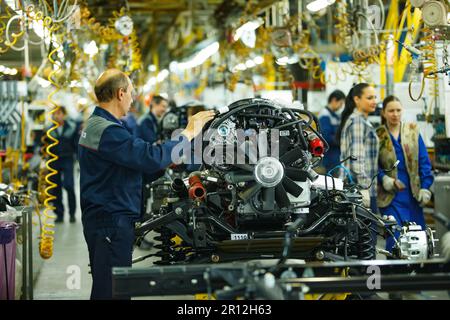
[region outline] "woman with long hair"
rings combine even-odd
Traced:
[[[375,111],[377,102],[375,90],[372,86],[366,83],[359,83],[354,86],[347,95],[345,103],[345,107],[342,114],[342,121],[338,133],[338,137],[340,137],[341,159],[345,159],[351,156],[356,157],[343,165],[349,169],[352,181],[364,187],[369,187],[372,179],[377,173],[378,169],[378,158],[379,142],[374,128],[368,120],[368,116],[371,112]],[[376,180],[369,190],[361,190],[364,205],[371,208],[373,212],[377,212],[376,203]]]
[[[379,165],[381,169],[390,169],[398,159],[399,163],[395,170],[385,173],[379,172],[378,197],[378,206],[382,214],[394,216],[398,224],[402,225],[407,222],[414,222],[419,225],[425,230],[425,222],[422,208],[431,198],[430,188],[434,180],[431,170],[431,163],[423,140],[415,123],[401,122],[403,107],[399,99],[393,95],[383,99],[382,124],[376,131],[380,141],[379,158]],[[390,236],[386,243],[386,249],[391,251],[395,240]],[[398,231],[394,236],[399,236]]]

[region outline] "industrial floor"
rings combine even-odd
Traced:
[[[38,226],[36,221],[33,232],[35,240],[33,244],[34,286],[34,300],[85,300],[89,299],[92,282],[91,274],[89,272],[89,259],[87,246],[83,234],[81,219],[81,212],[79,206],[79,184],[78,179],[79,175],[76,167],[75,172],[75,185],[77,200],[76,223],[69,223],[69,217],[66,211],[65,222],[55,225],[55,235],[53,256],[49,260],[44,260],[39,256],[38,249],[38,239],[39,233]],[[149,254],[151,250],[141,250],[136,247],[133,253],[133,258]],[[134,264],[134,266],[141,267],[152,266],[152,258],[145,260]],[[171,299],[193,299],[193,296],[171,296]],[[63,195],[63,202],[67,209],[67,196],[64,190]],[[149,297],[152,299],[164,299],[167,297]]]
[[[56,225],[55,230],[54,252],[52,257],[48,260],[44,260],[39,256],[38,249],[38,226],[36,225],[33,233],[36,235],[33,247],[34,259],[33,263],[34,267],[34,299],[39,300],[84,300],[89,299],[92,281],[89,269],[88,252],[82,229],[80,208],[77,208],[76,219],[76,223],[70,223],[67,214],[64,222]],[[404,294],[403,299],[449,299],[447,292],[425,292],[423,293]],[[151,253],[151,251],[144,251],[137,248],[133,254],[133,258]],[[147,259],[132,266],[141,267],[151,266],[151,259]],[[195,296],[171,296],[170,299],[193,299]],[[385,293],[379,293],[382,298],[387,299],[388,295]],[[169,297],[150,297],[150,299],[166,299]],[[64,191],[64,202],[66,205],[67,199]],[[76,178],[76,190],[79,185]],[[384,259],[380,255],[378,259]],[[379,244],[380,248],[384,245]],[[77,189],[77,198],[79,193]]]

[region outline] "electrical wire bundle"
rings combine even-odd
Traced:
[[[2,53],[6,53],[9,49],[10,47],[6,45],[5,40],[3,37],[4,34],[6,29],[6,25],[5,21],[8,21],[11,17],[12,16],[10,12],[8,7],[5,7],[5,12],[0,11],[0,54]],[[2,10],[1,7],[2,9],[3,0],[0,0],[0,10]],[[3,43],[5,46],[3,49],[1,46]]]
[[[343,0],[336,0],[336,10],[335,19],[337,22],[335,25],[337,31],[336,43],[344,47],[349,51],[353,49],[352,39],[351,34],[352,36],[352,31],[349,19],[348,4]]]
[[[5,33],[5,41],[0,38],[0,44],[4,42],[5,48],[0,48],[0,53],[5,53],[12,48],[18,50],[14,47],[18,40],[25,34],[25,30],[23,27],[23,23],[19,23],[21,32],[17,33],[11,33],[12,41],[10,37],[9,31],[13,21],[18,20],[24,19],[24,16],[16,15],[12,16],[8,9],[6,9],[6,15],[0,17],[0,37]],[[3,19],[8,19],[8,21],[5,26]],[[1,1],[0,4],[1,6]]]
[[[362,12],[358,10],[354,10],[343,0],[338,0],[336,3],[336,11],[335,20],[337,21],[336,26],[337,31],[336,43],[340,45],[349,52],[350,52],[353,58],[353,62],[350,63],[351,67],[351,70],[339,70],[345,74],[350,74],[357,75],[360,80],[367,79],[369,75],[367,69],[370,64],[379,64],[379,53],[385,50],[385,45],[378,40],[378,32],[369,18]],[[360,40],[356,26],[358,25],[359,19],[363,19],[368,25],[373,32],[375,44],[369,46],[362,49],[359,44]],[[381,25],[384,25],[384,17],[383,6],[382,8],[382,18]],[[339,78],[337,74],[335,78]]]
[[[123,37],[118,33],[114,27],[109,26],[103,26],[98,22],[96,21],[95,17],[91,17],[91,13],[87,7],[81,7],[81,17],[82,23],[88,27],[92,32],[104,41],[109,42],[117,40]]]

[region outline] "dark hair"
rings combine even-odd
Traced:
[[[330,103],[334,98],[337,101],[344,100],[346,97],[344,93],[340,90],[335,90],[329,95],[328,99],[328,103]]]
[[[65,106],[61,105],[60,104],[59,109],[64,115],[67,115],[67,110]]]
[[[164,101],[166,101],[168,100],[163,97],[159,95],[157,95],[153,97],[151,101],[151,105],[152,107],[155,103],[157,105]]]
[[[337,138],[340,143],[343,128],[344,128],[346,122],[352,113],[353,113],[356,106],[354,99],[355,96],[361,97],[364,90],[366,88],[370,86],[368,83],[361,83],[354,85],[350,90],[345,101],[345,106],[341,116],[341,123],[338,130],[337,134]]]
[[[391,95],[387,97],[383,100],[382,106],[382,110],[385,111],[385,109],[390,102],[396,101],[400,102],[400,99],[397,97],[393,95]],[[382,125],[384,125],[386,124],[386,120],[382,113],[381,116],[381,121]]]
[[[96,84],[95,89],[94,87],[95,94],[99,103],[104,102],[108,102],[112,100],[115,96],[117,94],[117,90],[122,89],[126,92],[129,84],[128,76],[124,73],[120,72],[109,77],[104,81],[99,84]]]

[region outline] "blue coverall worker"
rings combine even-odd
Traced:
[[[173,162],[172,152],[178,143],[188,144],[187,149],[190,150],[190,142],[214,116],[214,112],[209,111],[198,114],[181,133],[176,141],[168,141],[162,144],[153,145],[131,135],[119,119],[127,114],[132,102],[133,85],[127,75],[116,69],[109,69],[100,75],[95,84],[95,93],[98,101],[98,105],[88,120],[81,134],[79,145],[80,179],[80,195],[84,236],[87,243],[93,280],[91,299],[109,299],[113,298],[112,285],[112,267],[131,267],[134,238],[134,223],[140,219],[142,180],[143,173],[149,174],[168,166]]]
[[[329,146],[328,150],[325,154],[321,164],[325,167],[326,172],[328,172],[339,164],[340,160],[340,145],[337,137],[337,133],[341,120],[341,118],[337,111],[343,107],[345,100],[345,94],[339,90],[335,90],[328,96],[328,104],[319,114],[319,122],[322,134]]]
[[[79,137],[79,125],[74,121],[70,119],[67,119],[67,111],[62,105],[53,115],[54,120],[59,123],[59,127],[50,134],[60,142],[49,151],[53,152],[59,158],[54,162],[52,167],[59,172],[50,179],[58,186],[51,191],[56,198],[54,201],[55,213],[57,217],[55,221],[56,223],[63,222],[64,216],[63,196],[62,187],[66,190],[68,197],[70,223],[75,222],[76,200],[74,185],[74,159],[77,152],[77,145]]]
[[[386,173],[382,171],[378,176],[379,180],[378,189],[378,206],[381,213],[388,216],[393,216],[400,226],[408,222],[414,222],[425,230],[426,226],[422,207],[432,198],[430,188],[434,180],[431,163],[423,140],[415,123],[401,122],[403,107],[396,96],[387,96],[383,102],[382,120],[383,125],[376,129],[380,140],[379,164],[381,169],[390,169],[398,159],[399,163],[396,169]],[[386,250],[392,251],[395,241],[391,236],[386,239]],[[393,236],[399,237],[398,230]]]
[[[149,112],[141,117],[138,121],[138,126],[137,135],[144,140],[152,144],[158,141],[159,137],[159,124],[158,120],[163,116],[166,111],[168,107],[168,101],[163,97],[158,95],[154,96],[150,104],[150,108]]]

